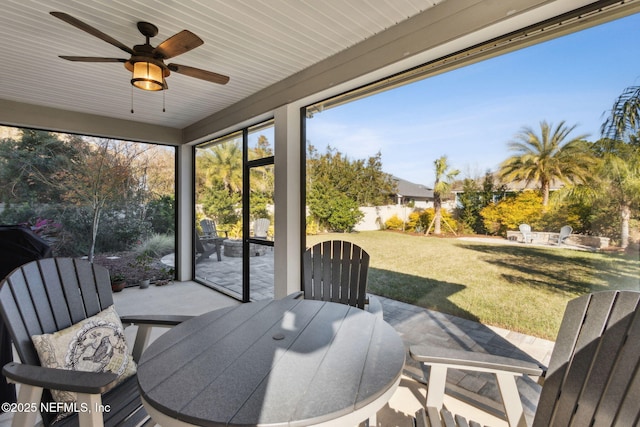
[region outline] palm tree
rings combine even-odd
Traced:
[[[583,183],[590,173],[590,167],[593,163],[593,156],[584,140],[588,135],[580,135],[567,141],[568,136],[577,126],[566,127],[563,120],[555,127],[543,120],[540,124],[541,131],[539,135],[530,127],[524,127],[508,145],[509,149],[517,154],[504,161],[500,167],[500,174],[503,180],[510,181],[523,181],[529,184],[534,182],[538,183],[543,199],[543,206],[548,206],[550,187],[553,181],[561,181],[567,184]]]
[[[458,170],[449,170],[448,160],[446,156],[442,156],[434,161],[435,169],[435,180],[433,192],[434,192],[434,234],[438,235],[441,234],[441,222],[442,196],[449,193],[453,179],[461,172]]]
[[[621,95],[615,100],[609,116],[602,126],[601,131],[603,138],[599,143],[602,160],[599,177],[605,185],[600,188],[599,194],[617,205],[620,215],[621,224],[620,237],[620,247],[627,248],[629,241],[629,225],[632,209],[640,206],[640,142],[638,138],[640,125],[640,86],[633,86],[625,89]]]
[[[237,141],[227,141],[227,142],[213,146],[210,151],[210,173],[224,183],[224,186],[228,189],[230,193],[242,191],[242,149],[240,145]]]

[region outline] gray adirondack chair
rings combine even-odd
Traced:
[[[56,332],[66,328],[98,313],[113,304],[109,273],[106,268],[83,260],[67,258],[50,258],[27,263],[10,273],[0,284],[0,313],[8,328],[21,363],[11,362],[3,367],[3,373],[7,379],[20,385],[18,403],[40,406],[40,402],[53,402],[50,389],[78,392],[78,403],[85,402],[91,409],[100,404],[109,405],[110,411],[79,412],[56,421],[57,413],[45,412],[41,414],[44,426],[77,426],[134,426],[148,418],[146,411],[142,408],[135,375],[102,394],[118,378],[116,374],[108,372],[84,372],[42,367],[36,350],[30,336]],[[171,327],[189,318],[188,316],[133,316],[121,318],[123,325],[137,324],[138,328],[133,353],[134,361],[139,358],[154,326]],[[19,411],[13,415],[12,426],[31,426],[35,424],[37,412]]]
[[[217,230],[215,222],[210,219],[202,219],[200,223],[202,230],[202,235],[200,236],[196,235],[195,243],[196,247],[196,253],[200,254],[196,261],[196,263],[203,261],[215,252],[218,261],[221,261],[221,250],[223,242],[228,237],[228,233],[225,231],[225,237],[220,236]]]
[[[214,253],[216,253],[218,262],[222,260],[221,251],[222,243],[222,239],[214,239],[213,241],[209,241],[205,240],[199,236],[194,229],[194,239],[195,251],[197,255],[196,264],[206,260]]]
[[[637,426],[640,421],[640,405],[637,400],[640,390],[640,293],[632,291],[605,291],[582,296],[568,303],[546,374],[533,422],[533,427],[566,426]],[[416,414],[417,426],[479,426],[451,413],[442,405],[447,368],[484,371],[496,374],[505,409],[506,417],[510,426],[525,426],[526,422],[515,381],[519,375],[540,375],[544,371],[534,364],[486,354],[440,349],[428,344],[410,346],[411,357],[430,368],[426,406]]]
[[[558,238],[557,244],[559,245],[563,243],[565,239],[567,239],[571,234],[573,230],[572,226],[566,225],[562,227],[561,228]]]
[[[203,233],[202,238],[206,240],[211,239],[223,239],[228,237],[226,231],[224,238],[220,236],[217,230],[216,225],[214,221],[210,219],[201,219],[200,223]]]
[[[359,246],[350,242],[334,240],[321,242],[306,250],[303,256],[303,293],[305,299],[321,300],[341,303],[365,309],[375,314],[382,315],[382,305],[376,297],[367,293],[367,280],[370,255]]]

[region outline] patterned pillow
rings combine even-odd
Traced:
[[[136,373],[136,366],[126,342],[123,327],[119,317],[113,305],[101,312],[70,327],[51,334],[35,335],[31,337],[38,354],[42,366],[56,368],[79,371],[106,372],[116,373],[119,377],[114,386]],[[58,390],[51,390],[52,395],[56,401],[65,402],[73,402],[77,400],[76,393]]]

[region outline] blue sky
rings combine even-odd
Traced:
[[[416,183],[433,186],[433,161],[442,155],[447,155],[451,167],[461,170],[461,177],[482,175],[488,169],[496,170],[501,161],[508,157],[507,143],[526,125],[537,131],[542,120],[555,124],[564,120],[568,126],[577,125],[571,136],[590,135],[589,140],[597,141],[605,114],[626,87],[640,84],[640,14],[615,21],[385,92],[316,114],[307,123],[307,140],[322,152],[329,144],[353,159],[367,157],[381,151],[384,171]]]

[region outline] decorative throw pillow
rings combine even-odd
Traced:
[[[136,366],[126,342],[122,323],[113,305],[101,312],[70,327],[51,334],[35,335],[31,337],[39,357],[42,366],[47,367],[79,371],[108,372],[116,373],[119,377],[114,386],[136,373]],[[76,393],[58,390],[51,390],[52,395],[55,400],[63,402],[73,402],[77,400]]]

